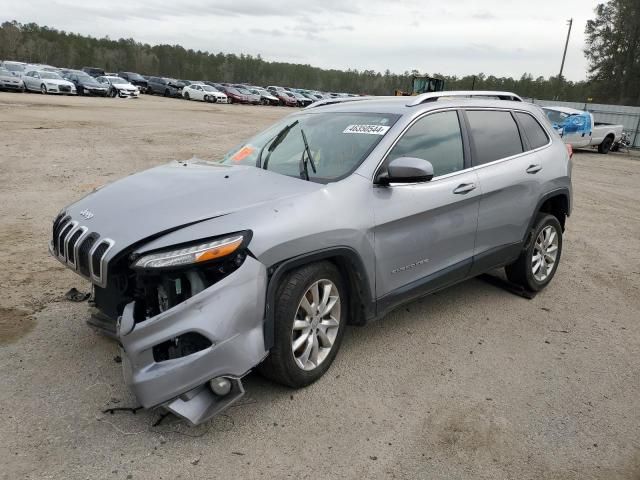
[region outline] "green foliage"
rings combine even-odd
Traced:
[[[596,18],[588,21],[585,29],[586,37],[586,45],[585,54],[590,64],[589,74],[593,84],[594,95],[611,97],[614,102],[623,104],[640,105],[640,0],[610,0],[606,3],[600,4],[595,8]]]
[[[167,76],[182,79],[236,82],[248,82],[260,85],[281,85],[330,91],[382,95],[392,95],[395,89],[411,90],[411,74],[418,74],[416,70],[396,75],[388,70],[383,73],[367,70],[327,70],[307,65],[265,61],[259,56],[226,54],[186,49],[179,45],[150,45],[137,42],[133,39],[94,38],[58,30],[33,23],[21,24],[14,21],[0,25],[0,58],[75,68],[90,66],[102,67],[107,71],[134,71],[142,74]],[[525,73],[518,79],[481,74],[462,76],[431,74],[445,80],[446,90],[463,89],[496,90],[514,91],[524,97],[586,102],[592,96],[594,102],[606,103],[629,98],[628,96],[618,98],[617,93],[607,88],[601,88],[600,70],[594,70],[594,82],[560,82],[557,77],[544,78]]]

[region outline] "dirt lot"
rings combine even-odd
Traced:
[[[89,285],[47,256],[51,220],[61,207],[103,183],[173,159],[216,158],[239,141],[292,110],[283,108],[219,106],[152,97],[133,100],[45,97],[38,95],[0,93],[0,354],[0,478],[113,479],[267,478],[640,479],[640,157],[578,153],[574,158],[575,214],[569,219],[561,265],[551,287],[530,302],[475,279],[412,304],[365,328],[349,328],[335,364],[322,380],[302,391],[289,391],[252,374],[246,381],[247,395],[224,415],[194,429],[172,418],[154,427],[159,412],[103,414],[102,409],[135,405],[122,380],[116,345],[85,326],[87,304],[64,301],[64,293],[73,286],[86,291]]]

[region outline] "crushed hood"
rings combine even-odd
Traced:
[[[135,174],[104,186],[64,209],[75,220],[100,236],[114,241],[115,245],[109,253],[110,258],[133,244],[181,227],[289,197],[312,192],[322,187],[322,185],[247,166],[231,166],[195,160],[185,162],[174,162]]]

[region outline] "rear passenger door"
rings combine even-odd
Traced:
[[[551,143],[545,131],[533,116],[525,112],[513,112],[506,110],[492,110],[470,109],[465,111],[472,152],[472,162],[478,176],[482,192],[479,205],[478,226],[474,251],[474,266],[471,274],[477,274],[515,259],[519,254],[531,218],[531,214],[540,196],[542,163],[538,153]]]

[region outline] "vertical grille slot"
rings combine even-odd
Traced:
[[[54,251],[58,256],[59,252],[59,240],[58,240],[60,232],[63,226],[71,220],[70,217],[65,217],[62,215],[55,220],[53,227],[53,245]]]
[[[66,237],[69,233],[72,230],[73,226],[71,222],[67,222],[62,229],[60,234],[58,238],[58,254],[61,258],[65,256],[65,241]]]
[[[95,248],[91,257],[92,275],[98,279],[102,279],[102,259],[106,252],[111,246],[109,242],[103,241]]]
[[[90,252],[94,244],[99,237],[96,233],[93,232],[84,239],[80,245],[79,249],[78,258],[78,263],[80,272],[83,276],[90,277]]]
[[[76,244],[80,237],[84,234],[86,230],[82,229],[77,229],[71,236],[69,240],[67,248],[68,252],[67,258],[70,263],[75,264],[75,248]]]

